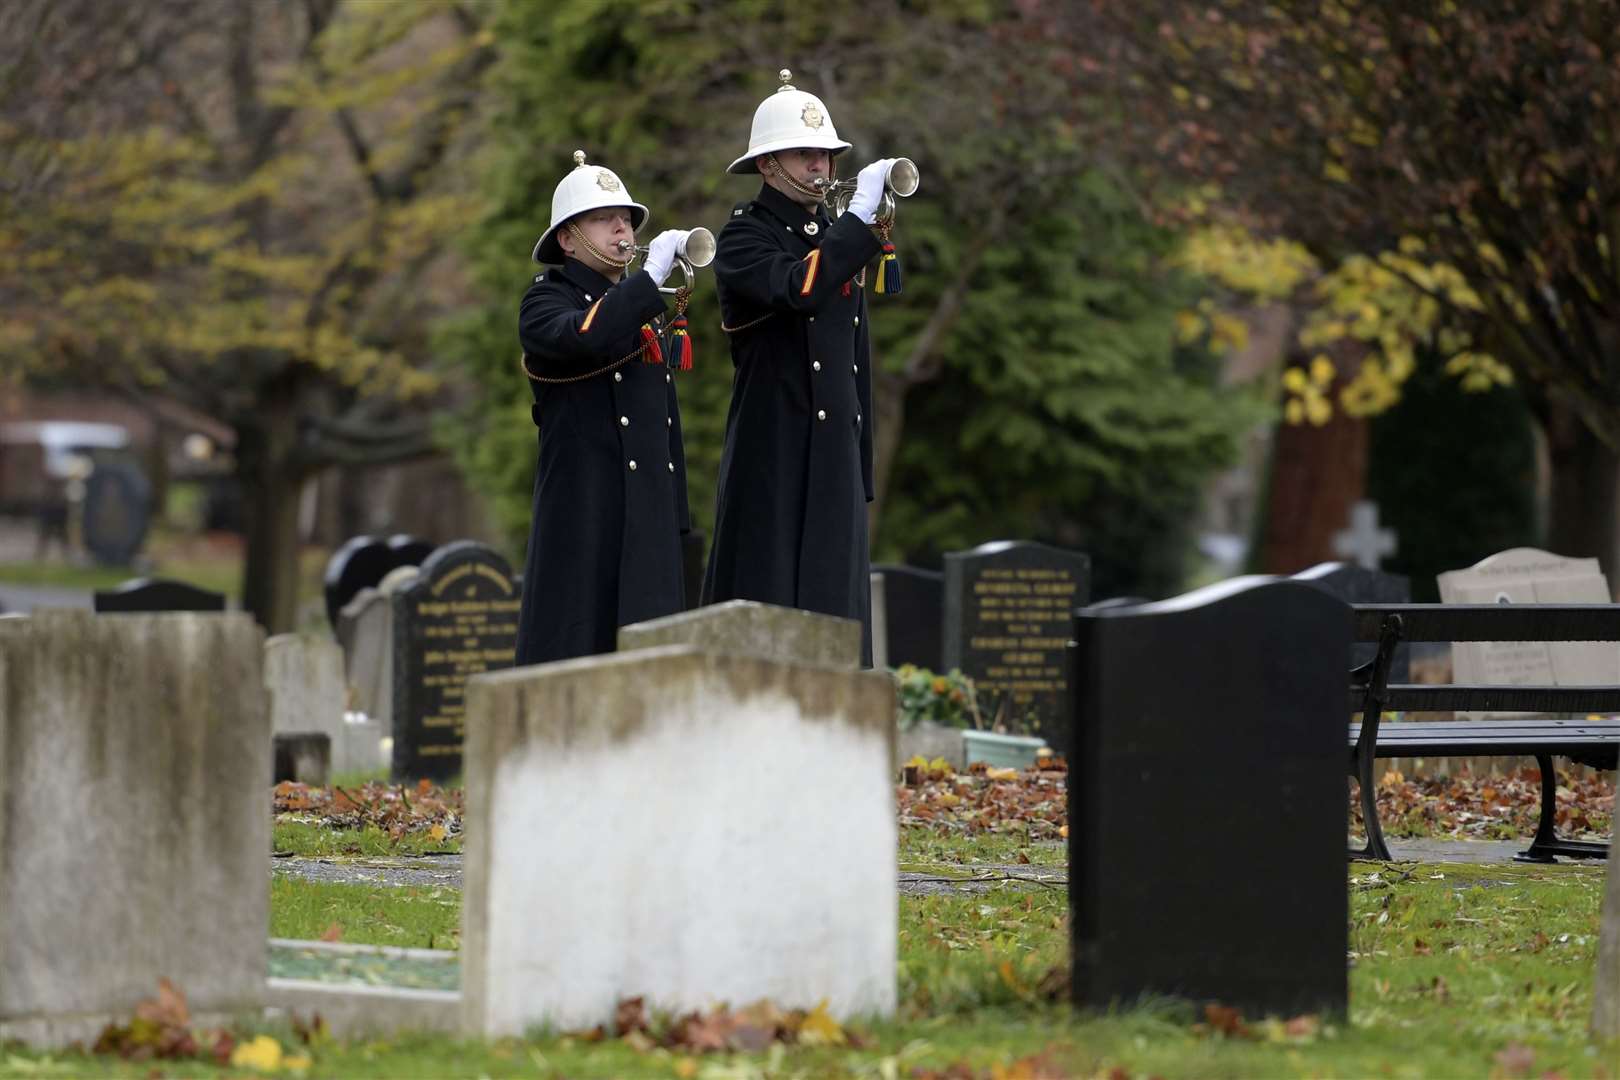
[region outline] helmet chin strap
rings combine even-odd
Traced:
[[[626,270],[634,259],[633,251],[628,258],[618,259],[608,255],[596,247],[572,220],[565,226],[569,233],[580,244],[594,257],[606,265],[620,271]]]
[[[781,179],[789,186],[800,194],[819,201],[825,201],[826,193],[801,183],[794,178],[780,163],[773,152],[765,156],[766,164],[773,174]],[[829,173],[831,174],[835,167],[829,156]]]

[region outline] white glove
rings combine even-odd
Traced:
[[[874,224],[889,169],[896,159],[886,158],[874,162],[861,169],[857,176],[857,186],[847,210],[868,225]]]
[[[665,230],[657,235],[651,242],[644,263],[644,269],[652,278],[656,286],[662,286],[672,270],[679,249],[687,234],[688,230]]]

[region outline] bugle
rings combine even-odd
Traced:
[[[685,288],[689,290],[694,286],[696,269],[708,266],[713,261],[716,251],[716,242],[713,233],[706,228],[699,226],[688,231],[678,246],[675,261],[684,276]],[[635,254],[645,258],[649,250],[647,245],[636,245],[626,240],[620,240],[615,245],[623,255]],[[660,286],[660,293],[675,294],[676,288]]]
[[[883,225],[893,224],[896,208],[896,197],[909,197],[917,190],[920,180],[919,170],[911,159],[902,157],[894,160],[885,174],[883,192],[876,220]],[[836,218],[847,209],[857,187],[857,181],[853,179],[839,180],[815,178],[810,185],[825,195],[830,215]]]

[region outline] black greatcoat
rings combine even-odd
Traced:
[[[857,619],[863,624],[863,655],[870,664],[870,576],[866,505],[873,497],[870,351],[864,289],[854,278],[881,249],[871,229],[850,213],[830,224],[823,208],[810,213],[767,185],[753,202],[738,207],[720,234],[713,269],[735,370],[718,483],[715,534],[702,597],[705,603],[741,598]]]
[[[539,429],[539,459],[525,569],[515,663],[522,665],[614,651],[618,626],[678,612],[685,607],[680,534],[689,529],[685,465],[676,392],[669,368],[636,358],[610,371],[562,385],[529,381],[534,397],[532,416]],[[644,270],[615,283],[573,259],[537,277],[520,304],[519,337],[531,372],[548,378],[566,378],[594,372],[635,351],[641,343],[640,327],[664,313],[664,299]]]

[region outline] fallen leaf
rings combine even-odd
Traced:
[[[844,1029],[829,1015],[827,999],[823,999],[804,1019],[799,1028],[800,1041],[810,1045],[828,1045],[835,1046],[844,1045],[847,1041]]]
[[[339,942],[342,938],[343,928],[340,923],[332,922],[321,934],[319,940],[326,942]]]
[[[279,1042],[273,1037],[266,1035],[259,1035],[250,1041],[238,1045],[231,1054],[230,1063],[232,1067],[244,1067],[266,1072],[273,1072],[282,1066],[283,1051]]]

